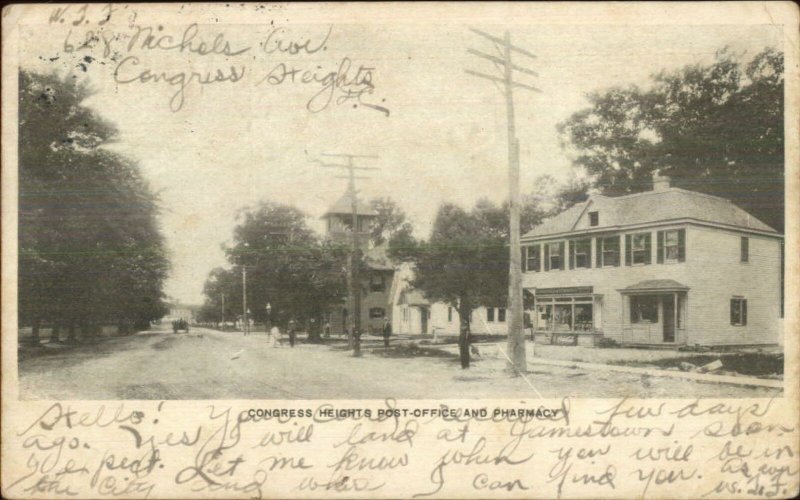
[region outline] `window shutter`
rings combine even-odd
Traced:
[[[595,238],[596,263],[596,267],[598,268],[602,267],[603,263],[602,262],[602,239],[600,238]]]
[[[664,261],[664,231],[657,231],[657,263],[662,264]]]
[[[561,255],[560,264],[560,269],[562,270],[566,269],[565,260],[565,241],[564,243],[563,241],[559,243],[559,254]]]
[[[575,243],[574,241],[572,242],[567,242],[568,247],[569,251],[569,269],[573,269],[574,267],[575,251]]]
[[[652,262],[651,236],[651,233],[647,233],[645,236],[645,250],[646,248],[645,257],[645,264],[651,264]]]
[[[742,325],[747,325],[747,300],[742,300],[741,303],[742,313],[741,311],[742,317]]]
[[[614,263],[615,266],[618,267],[621,265],[621,236],[616,236],[616,246],[617,250],[616,255],[616,260]]]
[[[731,299],[730,302],[730,322],[731,326],[736,324],[735,311],[735,299]]]
[[[686,241],[685,229],[680,229],[678,233],[678,262],[685,262],[685,239]]]
[[[629,267],[632,263],[632,248],[631,235],[625,235],[625,247],[626,245],[625,254],[625,264]]]
[[[537,244],[532,249],[534,253],[534,271],[539,272],[542,270],[541,257],[541,245]]]
[[[550,267],[549,250],[549,244],[546,243],[543,245],[544,249],[544,269],[545,271],[549,271]]]

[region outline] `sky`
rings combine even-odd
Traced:
[[[202,286],[210,269],[226,264],[222,245],[231,239],[237,212],[262,200],[289,203],[308,213],[310,225],[321,231],[320,215],[345,191],[346,182],[315,162],[329,152],[379,156],[357,162],[380,170],[365,172],[369,179],[359,180],[360,197],[391,197],[406,211],[419,236],[426,236],[439,203],[450,201],[468,206],[483,197],[499,202],[507,196],[506,104],[496,85],[465,73],[465,68],[497,75],[492,64],[467,53],[468,47],[496,55],[495,46],[460,23],[389,23],[295,22],[281,11],[250,9],[239,24],[200,23],[190,46],[222,49],[227,41],[229,54],[205,54],[172,48],[191,30],[191,19],[158,18],[139,5],[113,14],[112,22],[98,27],[101,5],[93,5],[78,25],[79,12],[67,11],[64,22],[22,27],[20,55],[21,67],[86,79],[96,92],[86,103],[119,128],[119,141],[110,147],[136,160],[162,202],[161,224],[171,256],[172,269],[165,293],[186,303],[202,303]],[[540,93],[520,90],[515,93],[517,135],[521,145],[521,192],[533,192],[535,179],[544,173],[564,181],[571,173],[570,153],[561,147],[556,125],[587,105],[587,93],[619,85],[646,85],[653,72],[713,61],[715,52],[725,46],[747,58],[767,46],[781,47],[781,29],[768,25],[630,26],[566,24],[513,25],[510,30],[513,43],[536,55],[536,59],[515,55],[515,62],[539,73],[520,79],[541,89]],[[374,91],[357,99],[344,99],[340,88],[327,105],[325,93],[308,103],[324,86],[318,82],[302,83],[302,70],[322,75],[339,69],[343,61],[350,60],[349,80],[368,74]],[[134,81],[144,70],[174,78],[197,71],[204,78],[241,72],[240,80],[200,84],[195,79],[186,85],[180,110],[171,100],[179,88],[164,81]],[[163,48],[142,47],[147,34],[173,37],[160,42]],[[88,30],[104,39],[76,51]],[[279,51],[293,41],[302,46],[307,39],[310,43],[296,54]],[[473,25],[483,31],[501,34],[507,25]],[[291,76],[278,77],[284,68],[301,70]],[[138,31],[137,43],[127,46]]]

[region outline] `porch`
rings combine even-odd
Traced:
[[[622,296],[622,333],[620,343],[627,345],[645,345],[672,346],[685,345],[687,341],[687,308],[689,287],[672,280],[647,280],[619,290]]]

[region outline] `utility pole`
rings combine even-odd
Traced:
[[[372,155],[332,154],[322,153],[323,156],[342,158],[346,160],[346,164],[328,163],[317,160],[320,166],[327,168],[337,168],[347,170],[348,176],[337,176],[337,178],[344,178],[348,180],[348,194],[351,203],[352,229],[351,251],[348,257],[348,285],[350,298],[349,302],[352,306],[353,328],[348,334],[349,345],[353,350],[353,355],[358,358],[361,354],[360,349],[361,321],[361,298],[359,274],[360,252],[357,201],[356,179],[367,179],[368,177],[355,175],[355,171],[378,170],[378,168],[357,166],[353,163],[356,158],[375,159],[379,157]]]
[[[509,330],[508,334],[509,368],[512,375],[517,376],[527,372],[523,314],[522,263],[520,240],[519,148],[519,141],[516,136],[513,88],[519,88],[540,92],[538,88],[514,81],[514,71],[538,77],[537,72],[512,63],[512,54],[520,54],[534,60],[535,55],[521,48],[511,44],[510,34],[507,30],[502,38],[475,29],[470,30],[492,42],[498,53],[498,57],[473,49],[468,49],[468,53],[492,62],[502,73],[502,78],[467,69],[468,74],[492,81],[495,85],[502,84],[501,91],[506,99],[507,118],[509,199],[510,213],[510,252],[508,309],[510,313]]]
[[[247,315],[247,297],[246,278],[247,280],[246,266],[242,264],[242,275],[243,297],[243,332],[245,336],[249,334],[249,327]]]

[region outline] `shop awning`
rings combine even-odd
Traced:
[[[661,279],[657,280],[645,280],[617,291],[624,294],[637,293],[651,293],[674,292],[685,292],[689,290],[689,287],[671,279]]]

